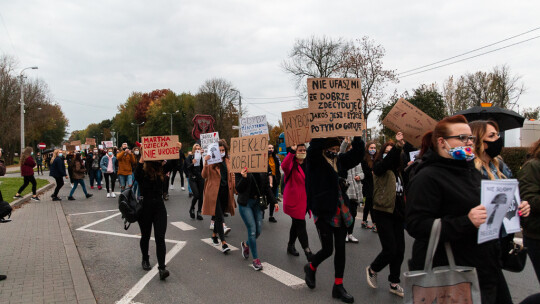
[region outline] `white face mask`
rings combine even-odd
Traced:
[[[225,157],[226,153],[227,152],[220,152],[220,154],[222,158]]]
[[[135,155],[139,155],[139,151],[137,150],[135,151],[134,152]]]
[[[94,150],[93,153],[97,154],[99,152],[96,150]]]

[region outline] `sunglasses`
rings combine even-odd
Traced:
[[[475,143],[476,139],[476,136],[469,135],[463,134],[459,134],[461,135],[450,136],[442,137],[445,139],[456,138],[463,142],[463,143],[467,143],[469,140],[473,143]]]

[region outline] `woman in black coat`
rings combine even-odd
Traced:
[[[338,154],[340,146],[338,138],[318,139],[313,138],[307,151],[306,164],[306,183],[307,205],[312,212],[322,245],[322,249],[313,256],[312,261],[304,266],[306,284],[311,288],[315,288],[315,276],[318,265],[332,255],[335,246],[334,266],[335,270],[335,282],[332,293],[333,297],[351,304],[355,299],[343,288],[343,277],[345,265],[345,239],[347,232],[347,227],[352,224],[352,217],[349,212],[348,199],[343,181],[345,179],[339,177],[338,172],[346,171],[358,165],[364,155],[364,143],[360,137],[355,137],[352,143],[352,149],[345,153]]]
[[[185,162],[186,170],[188,174],[188,180],[193,196],[192,202],[189,211],[190,216],[192,219],[195,218],[195,206],[198,202],[197,209],[197,220],[203,220],[201,213],[203,201],[204,184],[204,180],[201,175],[203,166],[202,147],[198,144],[194,144],[192,150],[192,154],[187,157]],[[196,153],[201,157],[197,160],[195,157]]]

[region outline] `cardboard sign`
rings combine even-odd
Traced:
[[[267,172],[268,168],[268,137],[265,133],[260,135],[256,135],[237,138],[231,138],[230,155],[232,168],[230,172],[236,173],[240,173],[243,168],[247,167],[249,172]]]
[[[111,141],[102,141],[102,145],[106,147],[104,148],[112,148],[113,146],[113,142]]]
[[[200,134],[200,140],[202,149],[206,150],[210,144],[219,142],[219,133],[217,132],[214,132],[210,133]]]
[[[75,147],[77,146],[71,145],[66,145],[66,151],[70,152],[74,152],[75,151]]]
[[[209,154],[211,158],[208,161],[207,159],[207,164],[210,165],[220,163],[222,162],[222,159],[219,148],[219,144],[217,143],[210,143],[212,144],[208,145],[208,156]]]
[[[94,138],[86,138],[86,140],[85,144],[87,145],[91,145],[95,146],[96,144],[96,139]]]
[[[295,110],[294,111],[282,112],[282,120],[284,128],[285,139],[285,143],[287,147],[297,144],[306,143],[311,140],[310,131],[310,119],[309,108]]]
[[[308,101],[310,117],[310,130],[311,138],[320,138],[342,136],[361,136],[364,129],[365,129],[362,110],[363,110],[363,104],[361,92],[361,84],[360,79],[352,78],[307,78],[308,92]]]
[[[177,145],[179,141],[177,135],[170,135],[166,136],[154,136],[142,137],[142,144],[144,160],[147,161],[158,160],[179,159],[179,149]]]
[[[407,101],[401,97],[381,123],[395,132],[402,132],[404,136],[404,139],[416,147],[420,147],[422,138],[426,132],[434,130],[437,121],[435,120]]]
[[[75,146],[79,146],[81,145],[81,141],[79,140],[75,141],[72,141],[70,144],[70,145]]]
[[[245,136],[250,136],[254,135],[267,134],[269,133],[266,115],[259,115],[261,116],[245,117],[240,118],[240,136],[244,137]]]

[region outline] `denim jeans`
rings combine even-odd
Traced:
[[[73,188],[72,188],[69,196],[72,197],[78,185],[79,184],[80,184],[82,188],[85,195],[87,195],[88,194],[86,189],[84,179],[77,179],[73,181],[75,182],[74,183]]]
[[[247,242],[251,252],[254,259],[258,258],[257,248],[256,244],[256,240],[261,233],[262,223],[262,211],[259,206],[258,200],[253,199],[249,199],[246,206],[239,205],[239,211],[242,219],[247,228],[248,237]]]
[[[89,176],[90,182],[90,186],[94,187],[94,182],[98,183],[97,184],[97,186],[101,186],[102,175],[100,169],[90,169]]]
[[[132,175],[133,184],[132,188],[134,195],[135,193],[137,197],[140,197],[140,188],[139,188],[137,180],[134,177],[134,172]]]
[[[118,175],[118,179],[120,184],[123,189],[127,187],[127,188],[131,188],[133,184],[133,178],[132,174],[128,175]]]

